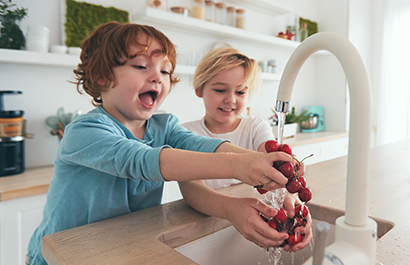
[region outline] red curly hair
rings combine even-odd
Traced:
[[[174,71],[176,63],[176,52],[174,44],[161,32],[150,26],[137,24],[121,23],[112,21],[101,25],[82,43],[81,47],[82,51],[80,56],[81,62],[73,72],[76,76],[77,91],[82,95],[81,86],[83,90],[93,98],[92,102],[94,106],[98,106],[102,105],[101,92],[108,88],[101,86],[96,82],[103,80],[111,84],[115,83],[115,77],[112,71],[113,67],[124,65],[128,60],[136,57],[140,53],[145,51],[153,41],[157,41],[162,48],[161,53],[168,58],[172,66],[170,74],[170,82],[172,87],[180,80],[174,76]],[[133,45],[144,47],[141,51],[136,54],[128,54],[129,47]]]

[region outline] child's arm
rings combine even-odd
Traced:
[[[266,184],[271,180],[275,181],[265,187],[265,189],[270,190],[278,188],[278,185],[283,187],[287,182],[287,178],[272,166],[275,161],[286,161],[294,163],[293,158],[284,152],[277,152],[268,154],[251,151],[238,147],[224,141],[215,151],[215,153],[206,153],[194,152],[183,150],[167,148],[162,149],[159,158],[160,170],[163,177],[167,180],[173,180],[180,181],[206,179],[230,179],[234,178],[253,186],[257,185]]]

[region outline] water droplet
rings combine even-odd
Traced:
[[[331,203],[331,200],[329,200],[329,203]]]
[[[390,253],[390,250],[386,250],[386,253]]]
[[[392,252],[392,255],[396,255],[397,253],[396,252]]]

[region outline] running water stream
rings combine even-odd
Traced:
[[[279,209],[283,207],[284,200],[288,192],[286,188],[280,188],[282,189],[277,189],[271,192],[265,193],[265,197],[268,204],[269,204],[276,209]],[[266,250],[269,260],[273,262],[273,265],[283,265],[282,259],[282,254],[283,248],[279,247],[268,247]],[[285,112],[277,112],[278,118],[278,138],[277,140],[279,144],[283,144],[283,135],[285,122],[286,114]],[[294,259],[295,253],[291,253],[292,259],[292,265],[294,264]]]

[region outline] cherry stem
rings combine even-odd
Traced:
[[[311,154],[305,157],[300,161],[295,157],[293,158],[299,163],[301,163],[308,158],[312,157],[314,154]]]

